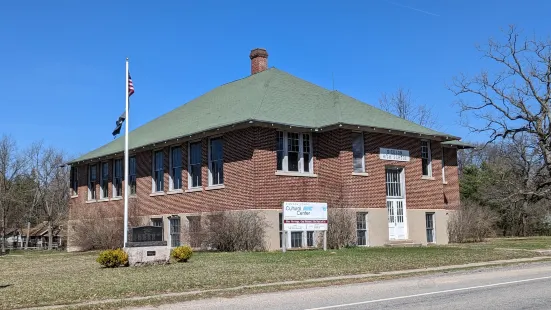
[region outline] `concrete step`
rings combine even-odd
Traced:
[[[390,247],[420,247],[423,245],[420,243],[415,242],[412,240],[389,240],[386,244],[385,242],[385,246]]]

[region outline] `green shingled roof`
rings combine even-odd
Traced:
[[[133,149],[159,142],[173,139],[243,122],[254,121],[308,128],[321,128],[339,124],[365,126],[388,129],[420,134],[453,138],[454,136],[432,130],[409,121],[402,119],[336,91],[330,91],[277,69],[273,68],[221,86],[151,121],[129,133],[129,148]],[[71,162],[76,162],[110,155],[124,150],[124,137],[121,137]]]

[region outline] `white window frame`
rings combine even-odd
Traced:
[[[103,168],[106,163],[107,165],[107,172],[109,172],[109,163],[107,162],[101,162],[99,166],[100,166],[100,182],[99,180],[100,188],[100,199],[108,199],[109,197],[108,193],[109,184],[107,184],[106,189],[107,192],[105,193],[104,194],[103,187],[103,183],[105,180],[104,181]],[[109,182],[109,175],[106,176],[107,182]]]
[[[369,246],[369,242],[368,225],[368,212],[357,212],[356,215],[356,245],[359,246]],[[358,232],[360,231],[365,231],[365,244],[359,244],[358,241]],[[361,216],[362,216],[365,223],[365,228],[361,229],[358,228],[358,217]]]
[[[181,171],[180,174],[182,174],[183,168],[183,159],[181,155],[182,151],[182,147],[181,145],[178,145],[170,147],[169,152],[169,191],[173,191],[175,190],[179,191],[183,189],[183,184],[180,184],[180,188],[176,189],[177,188],[174,188],[173,158],[173,153],[172,153],[174,149],[179,149],[180,151],[180,162],[181,160],[180,167]],[[181,175],[180,182],[184,181]]]
[[[112,194],[113,198],[118,198],[122,197],[123,190],[124,186],[124,164],[123,159],[119,158],[113,160],[112,179]],[[116,162],[120,160],[121,166],[121,177],[120,175],[121,181],[121,191],[120,195],[115,195],[116,193]]]
[[[203,179],[202,176],[202,160],[203,156],[202,141],[198,140],[200,141],[192,141],[188,142],[187,163],[188,161],[188,189],[195,189],[202,188]],[[201,181],[199,185],[194,187],[192,178],[191,173],[192,169],[191,156],[191,145],[194,144],[198,144],[200,148],[201,152],[201,160],[199,164],[200,170],[199,172],[201,176]]]
[[[426,236],[429,229],[427,226],[427,220],[426,222],[427,216],[430,216],[432,221],[432,228],[431,226],[432,234],[432,242],[429,242],[428,237],[427,239],[427,243],[430,244],[435,244],[436,242],[436,225],[435,221],[436,219],[435,212],[426,212],[425,215],[425,228]]]
[[[299,161],[298,163],[299,167],[299,171],[288,171],[288,133],[290,132],[284,131],[277,131],[277,140],[279,137],[279,132],[283,132],[283,151],[282,170],[278,170],[276,171],[283,172],[293,173],[308,174],[314,174],[313,167],[314,169],[313,152],[314,154],[313,143],[313,138],[311,133],[299,133]],[[308,162],[309,171],[305,173],[304,169],[303,136],[308,134],[309,138],[310,149],[309,158],[309,164]],[[276,169],[277,169],[277,161],[276,163]],[[296,131],[291,133],[297,133]]]
[[[97,169],[98,165],[97,164],[93,164],[88,166],[88,195],[87,199],[88,201],[97,200],[97,190],[96,192],[98,181],[98,173]],[[94,191],[95,196],[96,197],[92,198],[91,181],[91,175],[92,167],[94,167],[95,173],[96,175],[94,183],[94,188],[93,193]]]
[[[422,176],[424,177],[431,178],[433,174],[432,173],[432,167],[431,148],[431,141],[429,140],[421,140],[421,158],[424,159],[425,159],[423,156],[423,148],[426,147],[422,144],[426,143],[427,153],[427,158],[426,158],[428,162],[427,171],[427,175],[423,174],[423,172],[422,171]],[[423,165],[422,161],[421,164]]]
[[[214,184],[213,183],[212,167],[211,150],[211,141],[214,140],[218,139],[222,140],[222,154],[224,154],[224,141],[222,137],[223,136],[215,136],[217,137],[212,137],[208,139],[208,186],[211,187],[224,186],[224,182],[225,182],[223,166],[224,164],[224,157],[223,155],[221,160],[222,162],[222,179],[223,179],[222,183]]]
[[[152,177],[151,176],[152,184],[152,193],[163,193],[164,191],[165,184],[164,183],[164,150],[162,149],[157,149],[152,152],[152,169],[151,173]],[[155,154],[159,152],[161,152],[163,156],[162,160],[163,162],[163,171],[163,185],[161,190],[157,192],[156,185],[156,167],[155,162],[156,158]]]
[[[365,142],[364,133],[362,132],[353,132],[352,146],[353,166],[353,172],[356,173],[365,173],[366,169],[365,168]],[[362,164],[361,171],[356,171],[354,165],[354,146],[355,140],[360,138],[361,140],[361,153],[362,155],[361,160]],[[354,135],[358,135],[359,136],[354,136]]]

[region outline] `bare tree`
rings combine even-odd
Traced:
[[[66,216],[68,207],[69,193],[69,175],[68,170],[64,167],[65,157],[62,151],[57,150],[52,147],[46,147],[40,142],[34,144],[31,148],[29,153],[31,169],[31,175],[35,184],[32,207],[43,210],[44,218],[48,225],[48,249],[52,249],[53,232],[53,225],[59,225],[61,220]]]
[[[533,190],[532,195],[549,196],[551,189],[551,131],[550,125],[551,117],[551,39],[539,40],[535,38],[521,38],[519,31],[512,25],[505,32],[505,43],[490,39],[487,46],[483,48],[478,47],[485,57],[503,69],[495,73],[484,71],[473,77],[462,75],[454,78],[450,89],[455,95],[460,96],[459,103],[462,115],[466,113],[473,114],[479,122],[468,126],[473,132],[490,134],[488,143],[498,140],[513,139],[521,133],[537,148],[543,159],[542,170],[537,172],[545,174],[546,181],[539,184]]]
[[[430,108],[422,104],[416,104],[411,95],[410,90],[399,87],[394,94],[389,94],[383,93],[379,101],[379,105],[382,109],[399,117],[419,124],[426,127],[434,127],[436,123]]]
[[[18,195],[21,191],[21,183],[18,179],[26,166],[26,160],[18,152],[16,143],[11,137],[3,135],[0,141],[0,192],[1,240],[1,254],[5,254],[5,240],[6,230],[9,225],[13,225],[10,221],[16,212],[16,208],[20,207],[20,200]]]

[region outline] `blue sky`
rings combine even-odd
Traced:
[[[130,67],[136,91],[132,97],[131,130],[224,83],[250,75],[249,51],[257,47],[265,47],[269,53],[269,66],[273,66],[326,88],[332,88],[332,75],[337,90],[375,106],[382,92],[391,92],[400,86],[410,89],[416,102],[430,105],[438,118],[439,130],[458,135],[468,140],[483,140],[461,126],[453,94],[446,88],[453,76],[463,73],[471,75],[483,68],[495,68],[475,50],[475,44],[484,44],[490,36],[498,38],[509,24],[515,24],[528,35],[549,36],[551,1],[469,1],[406,0],[338,1],[208,1],[4,1],[0,3],[0,134],[11,134],[22,147],[38,139],[62,149],[73,155],[82,154],[111,141],[115,121],[124,109],[124,58],[130,56]]]

